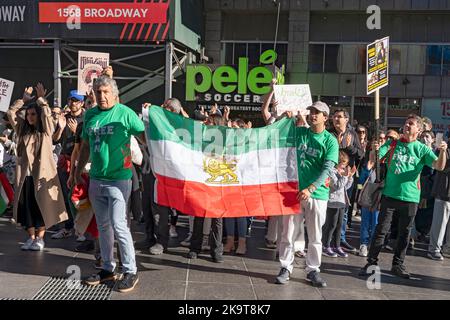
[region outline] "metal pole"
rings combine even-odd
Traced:
[[[276,28],[274,44],[274,51],[276,51],[277,38],[278,34],[279,22],[280,12],[281,6],[281,2],[278,1],[278,10],[277,17]]]
[[[53,44],[54,54],[54,71],[53,75],[54,81],[54,98],[53,105],[63,107],[61,104],[61,81],[60,77],[61,69],[61,65],[60,52],[61,42],[59,39],[55,39]]]
[[[166,45],[166,57],[165,78],[165,99],[168,99],[172,97],[172,69],[173,71],[172,64],[173,45],[170,41]]]
[[[378,88],[375,92],[375,137],[377,137],[378,139],[379,134],[380,114],[380,97],[379,90]],[[376,177],[377,181],[380,181],[380,163],[378,159],[378,152],[377,150],[375,154],[376,156]]]

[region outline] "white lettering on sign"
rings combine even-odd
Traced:
[[[0,6],[0,22],[24,22],[24,15],[26,7],[27,6]]]
[[[96,17],[105,18],[118,18],[122,17],[129,18],[143,18],[147,16],[148,9],[107,9],[99,8],[101,9],[91,8],[84,8],[84,16],[87,17],[98,18]]]

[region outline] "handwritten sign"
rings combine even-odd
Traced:
[[[84,95],[92,90],[94,80],[100,76],[104,68],[106,68],[109,64],[109,53],[104,53],[84,51],[79,51],[78,60],[78,93]]]
[[[299,111],[303,113],[307,112],[306,108],[312,105],[312,99],[309,84],[303,84],[301,85],[275,85],[274,90],[275,98],[278,102],[277,111],[278,116],[282,114],[286,111],[292,111],[295,115]]]
[[[6,112],[9,108],[12,95],[14,86],[14,82],[4,79],[0,78],[0,111]]]

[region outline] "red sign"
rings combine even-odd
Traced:
[[[167,23],[167,14],[169,3],[132,3],[128,2],[116,3],[102,3],[58,2],[47,2],[43,3],[39,3],[39,23],[67,23],[79,18],[79,23],[110,23],[114,24],[131,23],[151,23],[162,24]]]

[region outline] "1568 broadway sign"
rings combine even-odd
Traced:
[[[272,50],[266,50],[260,57],[260,62],[263,66],[258,66],[249,70],[249,59],[245,57],[239,58],[237,69],[231,66],[193,65],[187,66],[186,77],[186,101],[199,101],[223,103],[261,103],[261,96],[270,92],[270,85],[272,78],[277,77],[279,85],[284,83],[284,78],[281,72],[276,71],[272,64],[276,61],[277,56],[276,52]]]

